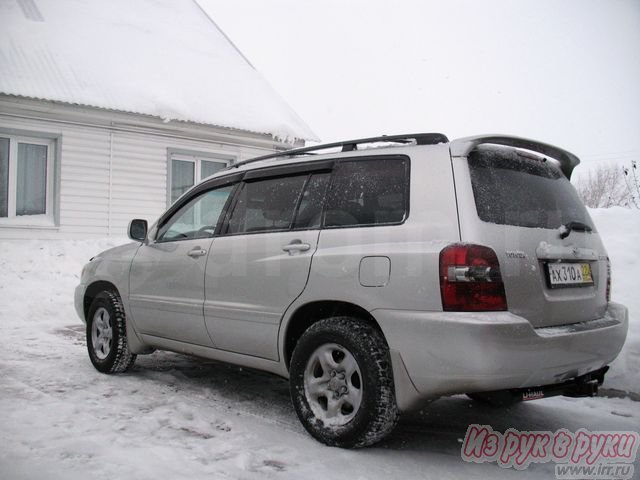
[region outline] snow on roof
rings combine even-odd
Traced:
[[[316,136],[304,122],[276,93],[194,0],[0,0],[0,93],[158,116],[166,120],[183,120],[273,135],[282,140],[317,140]]]

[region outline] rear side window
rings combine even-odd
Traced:
[[[228,232],[229,234],[288,230],[291,226],[298,201],[308,175],[273,178],[244,183],[240,192],[235,206],[230,218]]]
[[[498,224],[537,228],[554,229],[571,221],[582,222],[594,228],[592,221],[570,182],[554,164],[537,158],[530,158],[512,149],[491,147],[479,149],[471,153],[468,158],[472,185],[478,216],[482,221]]]
[[[350,161],[341,162],[337,167],[327,198],[324,223],[324,227],[339,227],[395,224],[402,223],[407,215],[408,193],[408,160],[404,158],[386,158],[378,159]]]

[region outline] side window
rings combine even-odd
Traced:
[[[244,183],[236,204],[230,218],[228,232],[230,234],[266,231],[275,231],[288,230],[291,226],[297,204],[308,175],[274,178]]]
[[[300,229],[305,229],[318,228],[321,223],[322,206],[331,175],[330,173],[319,173],[311,175],[303,193],[298,209],[294,223],[293,228]]]
[[[233,186],[226,186],[221,188],[210,190],[196,197],[179,209],[158,232],[157,241],[162,242],[211,237],[214,233],[225,205],[233,189]]]
[[[334,178],[327,197],[324,227],[337,227],[392,224],[400,223],[406,218],[408,199],[408,160],[401,158],[386,158],[388,159],[364,160],[342,162],[335,171]]]

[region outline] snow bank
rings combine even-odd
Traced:
[[[31,322],[37,322],[39,330],[51,330],[78,322],[73,306],[72,292],[78,281],[81,268],[88,259],[106,248],[128,242],[125,238],[86,241],[36,241],[15,243],[10,241],[0,242],[0,297],[3,307],[3,315],[24,319],[11,327],[30,335]],[[630,323],[628,339],[619,358],[613,364],[605,382],[606,387],[639,393],[640,377],[640,298],[637,274],[640,269],[640,211],[618,207],[607,209],[591,209],[590,213],[605,244],[612,264],[612,300],[626,305],[629,309]],[[25,312],[25,294],[30,299]]]
[[[127,242],[127,238],[84,241],[36,241],[16,243],[9,241],[0,244],[0,297],[3,307],[3,316],[24,317],[24,321],[11,327],[29,330],[31,321],[36,321],[40,329],[49,330],[78,322],[73,307],[72,292],[79,279],[81,268],[88,259],[104,249]],[[605,387],[640,393],[640,308],[640,298],[637,273],[640,269],[640,211],[618,207],[607,209],[591,209],[590,213],[603,240],[612,264],[612,300],[626,305],[629,309],[630,323],[628,339],[618,359],[614,362],[606,380]],[[27,291],[31,300],[26,310],[21,301],[6,301],[6,299],[24,299]]]
[[[627,341],[620,356],[612,365],[611,371],[606,376],[605,387],[640,393],[640,293],[638,272],[640,271],[640,211],[617,207],[606,209],[591,209],[590,212],[607,250],[612,264],[612,300],[626,305],[629,309],[630,325]]]

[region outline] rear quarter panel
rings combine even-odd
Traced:
[[[314,301],[331,300],[353,303],[369,311],[381,308],[441,311],[438,264],[440,250],[446,245],[460,240],[455,193],[449,151],[446,145],[402,148],[398,153],[410,156],[410,208],[408,216],[402,225],[397,225],[326,229],[321,231],[317,250],[313,256],[309,278],[305,290],[287,311],[280,334],[281,345],[290,316],[301,306]],[[384,286],[362,286],[360,279],[360,267],[363,257],[388,257],[390,261],[389,277]],[[395,153],[384,150],[384,154]]]

